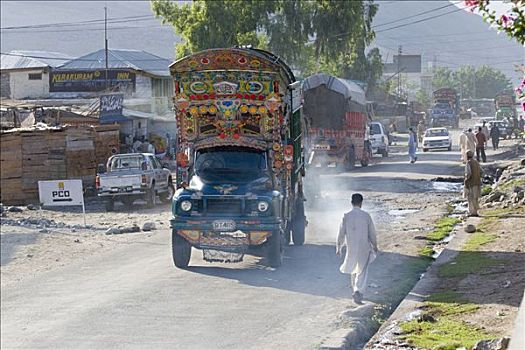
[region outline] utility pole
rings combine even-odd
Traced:
[[[104,27],[105,45],[105,86],[107,92],[109,90],[108,71],[108,47],[107,28],[107,8],[106,6],[104,7],[105,13],[105,20],[104,24],[105,28]]]
[[[401,102],[401,69],[400,62],[401,64],[402,47],[400,44],[398,48],[397,64],[398,80],[398,102]]]

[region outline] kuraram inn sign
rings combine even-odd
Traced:
[[[61,70],[55,70],[50,72],[50,92],[93,92],[104,91],[106,88],[106,71],[102,69],[100,70],[73,70],[69,71]],[[136,76],[135,73],[125,70],[111,69],[107,71],[107,79],[109,88],[120,87],[120,91],[126,91],[131,85],[133,90],[135,89]]]

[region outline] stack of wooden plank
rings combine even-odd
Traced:
[[[107,159],[114,154],[119,152],[120,148],[119,135],[119,125],[101,125],[96,127],[95,128],[95,152],[96,164],[106,164]]]
[[[0,161],[1,165],[0,190],[0,196],[3,203],[15,203],[23,201],[25,199],[25,195],[22,189],[22,140],[19,135],[11,134],[2,134],[0,145]]]
[[[119,140],[119,133],[118,126],[104,127],[80,126],[67,126],[59,128],[16,129],[0,134],[1,176],[0,200],[6,204],[20,204],[37,201],[38,197],[38,181],[45,180],[72,179],[82,179],[85,188],[94,186],[97,164],[106,162],[107,158],[114,152],[118,152]]]

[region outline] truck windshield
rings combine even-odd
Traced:
[[[110,171],[115,171],[133,169],[140,169],[143,161],[143,158],[140,156],[133,155],[135,156],[121,156],[113,158],[110,163],[109,168]]]
[[[268,170],[266,158],[266,154],[262,151],[250,150],[235,148],[220,148],[222,149],[204,150],[197,152],[195,163],[195,172],[203,181],[208,182],[224,181],[229,182],[249,182],[268,175]]]

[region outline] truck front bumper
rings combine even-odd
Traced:
[[[193,246],[200,249],[213,249],[232,252],[240,252],[244,251],[249,247],[253,247],[263,245],[272,234],[279,233],[280,226],[280,222],[267,220],[259,220],[259,218],[240,218],[231,220],[235,222],[235,228],[230,230],[222,230],[214,228],[214,223],[220,219],[206,218],[190,218],[186,219],[178,218],[170,220],[170,227],[179,235],[183,237]]]

